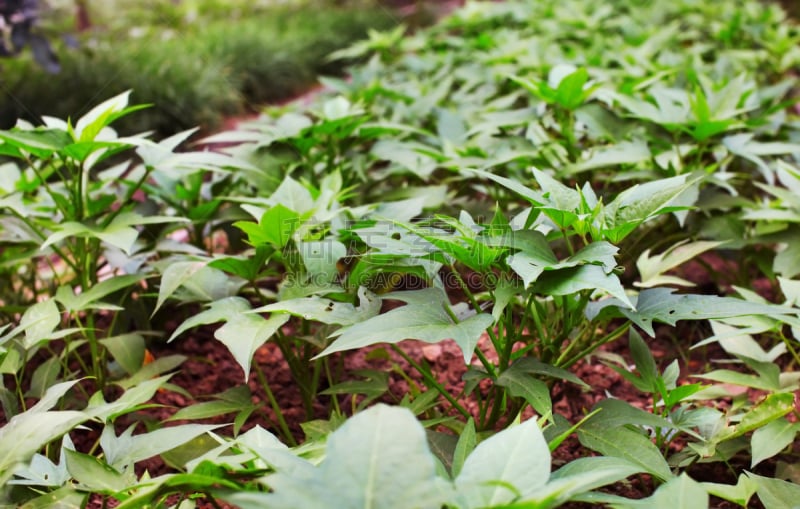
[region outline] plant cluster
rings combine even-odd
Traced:
[[[3,63],[4,99],[0,114],[7,129],[17,117],[39,123],[44,115],[77,118],[100,99],[134,89],[139,102],[155,105],[139,115],[121,119],[116,128],[127,135],[153,129],[164,137],[198,125],[208,130],[218,127],[225,116],[246,113],[268,102],[286,100],[314,86],[318,73],[340,74],[342,65],[325,62],[325,55],[363,37],[368,29],[383,29],[396,25],[397,19],[392,12],[375,7],[286,5],[257,5],[239,0],[195,3],[160,0],[149,2],[108,2],[92,2],[93,29],[65,40],[50,37],[60,62],[59,72],[54,75],[34,64],[26,54]],[[69,33],[70,27],[61,27],[57,20],[71,20],[72,1],[65,8],[51,10],[42,22],[51,32]]]
[[[0,398],[7,423],[0,430],[2,494],[14,503],[81,505],[91,493],[116,499],[122,508],[173,503],[188,508],[198,496],[243,507],[547,508],[574,500],[623,507],[708,507],[713,496],[744,507],[757,498],[765,507],[791,507],[798,496],[796,451],[800,310],[798,127],[791,70],[800,60],[800,33],[779,8],[748,1],[658,3],[518,0],[470,3],[440,24],[418,33],[378,32],[329,58],[365,58],[348,80],[324,79],[329,91],[307,108],[276,108],[238,129],[205,139],[221,151],[177,151],[190,130],[156,143],[145,136],[119,136],[109,125],[135,111],[124,93],[98,106],[74,123],[46,117],[44,126],[20,125],[0,133],[3,171],[0,304],[7,316],[0,328]],[[185,391],[168,381],[184,359],[166,355],[146,363],[148,341],[177,341],[198,327],[208,327],[267,399],[255,404],[247,384],[178,410],[170,419],[183,422],[230,414],[233,431],[201,423],[124,428],[129,416],[145,411],[157,390]],[[643,408],[609,395],[570,421],[553,408],[555,388],[593,389],[572,369],[581,362],[603,362],[651,401]],[[298,445],[266,375],[252,365],[255,352],[269,340],[278,347],[304,400],[306,439]],[[456,343],[468,368],[459,392],[442,383],[433,367],[407,353],[407,340]],[[409,392],[387,407],[389,374],[378,370],[343,373],[343,352],[366,349],[404,359],[394,372],[408,382]],[[684,351],[712,345],[727,358],[692,368],[654,357],[647,342],[669,336]],[[656,487],[648,499],[635,501],[599,489],[633,476],[648,476]],[[551,454],[573,434],[593,454],[552,469]],[[736,476],[737,484],[699,482],[691,477],[699,465],[725,463]],[[690,261],[705,267],[720,294],[700,292],[681,269]],[[154,477],[136,470],[138,462],[158,454],[176,471]],[[91,450],[76,450],[69,433],[80,425],[97,431]],[[245,424],[265,404],[276,415],[271,430]],[[175,330],[166,330],[159,317],[188,310]],[[629,358],[606,349],[626,342]],[[725,259],[736,271],[721,272],[714,259]],[[317,406],[325,406],[329,419],[314,421]],[[770,476],[755,473],[768,462]]]

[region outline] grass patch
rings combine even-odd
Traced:
[[[79,49],[71,49],[62,44],[57,47],[63,70],[57,75],[48,74],[37,67],[29,56],[4,62],[2,81],[3,102],[0,106],[0,119],[3,127],[10,127],[18,117],[37,122],[43,114],[76,118],[99,99],[133,88],[136,101],[154,105],[147,111],[120,123],[118,128],[126,134],[152,128],[164,136],[199,124],[206,129],[214,129],[224,116],[255,108],[263,103],[286,99],[308,88],[320,73],[333,74],[340,72],[340,66],[324,62],[327,54],[365,36],[369,28],[383,29],[397,22],[389,12],[382,9],[284,7],[256,11],[233,22],[221,17],[198,20],[187,26],[175,25],[176,16],[163,16],[171,25],[128,30],[124,37],[120,28],[112,28],[104,34],[84,39]]]

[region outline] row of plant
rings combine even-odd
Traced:
[[[71,30],[62,23],[73,18],[63,9],[52,10],[41,23],[58,55],[60,70],[54,75],[35,63],[31,54],[3,62],[3,87],[6,98],[0,112],[8,129],[17,117],[37,122],[43,115],[78,118],[99,101],[129,89],[136,89],[137,101],[155,105],[139,115],[122,119],[116,129],[126,134],[154,130],[164,137],[198,125],[206,129],[218,128],[225,116],[247,113],[268,102],[287,100],[312,87],[320,73],[333,75],[341,73],[341,65],[328,62],[325,58],[329,53],[365,36],[368,29],[384,29],[397,24],[397,14],[377,6],[358,6],[259,5],[243,2],[207,2],[198,6],[191,2],[159,1],[143,5],[124,3],[91,9],[95,24],[91,30],[61,40],[55,33]]]
[[[143,136],[119,137],[108,125],[133,112],[126,93],[105,102],[74,123],[45,118],[45,126],[0,131],[0,152],[16,161],[2,168],[2,307],[9,317],[0,333],[0,368],[7,386],[0,393],[7,424],[0,429],[0,479],[12,504],[82,504],[92,492],[133,508],[202,496],[246,507],[554,507],[571,500],[636,507],[705,507],[714,496],[744,507],[757,497],[765,507],[790,507],[798,495],[795,473],[798,301],[798,124],[792,109],[800,34],[779,9],[756,2],[592,2],[572,0],[558,4],[531,1],[473,2],[436,26],[409,37],[401,29],[372,35],[334,58],[369,58],[345,80],[325,79],[330,92],[306,110],[281,109],[205,143],[233,145],[221,152],[177,150],[191,131],[155,143]],[[184,391],[168,381],[183,359],[169,354],[145,364],[147,342],[178,341],[198,327],[209,327],[253,382],[181,409],[170,420],[188,421],[230,414],[232,430],[192,422],[146,430],[116,428],[132,414],[143,411],[158,390]],[[588,358],[606,363],[652,401],[645,409],[608,396],[574,423],[553,411],[552,390],[565,384],[592,389],[569,369]],[[252,365],[254,353],[269,340],[278,346],[304,399],[306,440],[298,446],[266,376]],[[388,390],[385,373],[342,373],[342,352],[380,345],[404,360],[411,389],[397,405],[368,407]],[[468,366],[463,390],[454,393],[428,364],[416,361],[400,343],[409,338],[431,343],[455,340]],[[698,369],[654,359],[647,344],[658,332],[687,349],[716,343],[729,357]],[[730,260],[738,272],[708,274],[728,295],[700,294],[675,270],[690,261],[708,265],[710,253]],[[658,486],[650,498],[639,502],[596,490],[643,473]],[[594,454],[551,470],[550,454],[573,434]],[[252,402],[250,386],[260,387],[276,417],[272,431],[246,425],[258,405]],[[736,485],[694,481],[690,473],[715,462],[727,463],[737,476]],[[176,472],[155,477],[136,472],[137,463],[159,454]],[[69,433],[81,425],[97,431],[92,449],[76,451]],[[630,360],[597,349],[620,340],[629,344]],[[165,330],[163,316],[186,316],[176,330]],[[315,403],[329,409],[329,420],[313,420]],[[681,328],[679,322],[700,320],[711,327]]]

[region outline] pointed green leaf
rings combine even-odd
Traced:
[[[551,465],[549,448],[535,420],[531,419],[521,424],[504,430],[481,442],[469,456],[455,481],[455,486],[461,506],[469,509],[486,507],[510,502],[518,496],[535,493],[546,484],[549,478]]]
[[[772,509],[795,508],[800,497],[800,485],[790,482],[778,479],[764,477],[748,472],[745,474],[757,484],[757,494],[764,507]]]
[[[256,350],[275,334],[279,328],[289,320],[290,314],[275,313],[267,319],[255,314],[241,314],[228,317],[226,323],[214,332],[214,337],[226,346],[242,369],[244,374],[245,380],[249,380],[251,360]]]
[[[63,305],[66,310],[70,312],[80,311],[86,309],[89,305],[94,303],[106,296],[123,289],[132,286],[142,280],[145,276],[138,274],[116,276],[100,282],[86,291],[75,292],[78,290],[67,286],[62,286],[58,288],[56,295],[56,300]]]
[[[167,341],[170,342],[188,329],[202,325],[226,321],[230,317],[250,311],[250,304],[246,299],[239,297],[230,297],[212,302],[207,310],[201,312],[187,319],[175,330]]]
[[[208,263],[204,261],[182,261],[170,263],[163,271],[159,288],[159,294],[153,314],[163,305],[167,298],[173,295],[178,288],[186,282],[190,280],[194,274],[205,266]]]
[[[518,369],[513,369],[513,366],[501,374],[496,380],[496,384],[507,389],[512,396],[524,398],[535,410],[541,416],[549,415],[552,410],[552,403],[549,389],[544,382]]]
[[[117,437],[111,427],[107,426],[101,436],[100,443],[108,464],[117,469],[123,469],[128,466],[170,450],[183,444],[197,437],[220,427],[222,425],[188,424],[168,427],[132,436],[132,427]]]
[[[443,293],[437,301],[428,301],[424,305],[410,304],[395,309],[362,322],[340,329],[334,333],[338,338],[318,356],[324,356],[335,352],[353,349],[380,343],[395,343],[408,339],[416,339],[430,343],[434,343],[447,339],[453,339],[460,347],[467,363],[472,356],[478,340],[485,330],[494,323],[493,316],[483,313],[473,316],[456,323],[446,309],[446,297]]]
[[[709,506],[709,495],[700,483],[692,480],[685,472],[678,477],[673,478],[656,490],[655,494],[648,499],[648,501],[653,509],[707,509]]]
[[[71,476],[86,489],[96,492],[108,494],[122,490],[128,487],[128,480],[121,474],[104,462],[99,459],[89,455],[69,450],[65,450],[67,468]]]
[[[144,337],[138,334],[132,333],[101,339],[100,343],[104,345],[112,355],[114,359],[128,374],[133,375],[142,367],[145,354],[145,344]]]
[[[617,275],[613,273],[607,274],[603,267],[595,265],[585,265],[542,273],[534,285],[534,291],[548,295],[572,295],[584,290],[601,290],[618,299],[632,310],[634,306],[629,299]]]
[[[350,325],[362,322],[378,314],[381,307],[381,299],[361,286],[358,291],[361,298],[361,304],[358,308],[349,303],[335,301],[315,296],[281,301],[251,310],[253,313],[276,312],[282,312],[301,317],[306,320],[312,320],[328,324]]]
[[[587,423],[582,427],[578,429],[578,436],[580,441],[584,446],[607,456],[619,457],[632,463],[662,480],[670,479],[672,475],[668,464],[658,449],[648,438],[637,432],[623,427],[608,428]]]
[[[777,419],[761,427],[757,428],[754,432],[751,439],[751,469],[761,462],[772,457],[794,442],[797,432],[800,431],[800,424],[790,422],[785,419]]]
[[[758,488],[758,484],[744,473],[740,474],[736,485],[732,485],[717,483],[706,482],[702,483],[703,486],[709,494],[735,503],[743,507],[747,507],[750,499],[756,492]]]
[[[30,349],[39,342],[48,338],[59,324],[61,320],[61,314],[54,299],[49,299],[33,305],[26,310],[21,319],[19,328],[25,331],[25,336],[23,344],[26,349]]]
[[[468,457],[473,451],[477,444],[477,439],[474,421],[471,417],[459,436],[453,456],[451,471],[451,476],[456,479],[461,471]]]
[[[404,509],[410,507],[425,509],[439,509],[447,496],[446,489],[437,475],[433,457],[427,445],[424,429],[407,409],[379,404],[351,418],[329,437],[325,459],[322,464],[301,476],[279,471],[268,479],[273,493],[238,492],[225,499],[243,509],[259,509],[265,507],[277,509],[289,509],[325,507],[371,509]]]

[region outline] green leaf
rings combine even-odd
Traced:
[[[510,502],[519,496],[534,494],[545,485],[549,479],[551,465],[549,448],[534,418],[523,423],[504,430],[481,442],[469,456],[455,481],[457,499],[461,507],[468,509],[486,507]]]
[[[331,335],[339,337],[316,358],[336,352],[353,349],[380,343],[395,343],[408,339],[415,339],[431,343],[435,343],[447,339],[453,339],[461,348],[466,364],[471,358],[479,338],[494,321],[492,315],[481,313],[457,322],[453,319],[446,295],[439,289],[431,289],[424,292],[427,297],[423,303],[414,303],[403,306],[356,324],[342,328]],[[396,297],[400,292],[391,294]]]
[[[796,507],[799,499],[800,501],[800,485],[778,479],[764,477],[748,472],[745,474],[757,484],[757,494],[764,507],[779,509]]]
[[[170,342],[187,330],[191,328],[203,325],[225,321],[230,317],[245,313],[251,310],[249,302],[245,299],[240,297],[230,297],[212,302],[207,310],[201,312],[187,319],[175,330],[167,341]]]
[[[18,464],[27,462],[41,447],[62,435],[90,417],[87,413],[76,411],[49,411],[77,381],[58,383],[49,388],[39,402],[24,412],[11,417],[5,426],[0,427],[0,449],[3,453],[0,457],[0,486],[11,476],[11,469]]]
[[[107,464],[99,459],[89,455],[70,450],[65,450],[67,469],[70,474],[83,488],[96,492],[108,494],[122,490],[128,487],[128,481],[123,475]]]
[[[451,471],[451,476],[454,478],[458,477],[468,457],[473,451],[477,444],[477,439],[474,420],[470,418],[459,436],[453,456]]]
[[[510,505],[509,508],[520,507],[544,507],[548,508],[557,507],[575,496],[622,480],[632,475],[642,472],[641,468],[621,458],[599,456],[597,457],[584,457],[571,461],[553,473],[547,485],[537,492],[535,498],[528,499],[533,502],[539,502],[541,506],[527,505],[523,502]]]
[[[786,278],[793,278],[800,274],[800,243],[795,239],[791,239],[785,248],[777,252],[774,260],[773,269],[776,273],[781,275]]]
[[[294,233],[300,227],[301,221],[301,216],[296,212],[287,208],[279,203],[267,210],[263,215],[259,223],[261,230],[261,236],[257,244],[268,243],[275,247],[276,249],[280,249],[286,246]]]
[[[357,307],[349,303],[335,301],[315,296],[281,301],[254,309],[252,313],[281,312],[301,317],[306,320],[312,320],[327,324],[351,325],[368,320],[379,313],[381,306],[381,299],[365,288],[360,287],[358,291],[361,305]]]
[[[22,149],[40,158],[47,158],[53,153],[59,151],[70,142],[69,136],[63,131],[54,129],[39,129],[26,131],[15,129],[10,131],[0,131],[0,137],[5,143]]]
[[[628,297],[617,275],[613,273],[609,274],[601,266],[593,265],[583,265],[577,267],[564,269],[543,273],[536,281],[533,287],[534,291],[547,295],[572,295],[584,290],[601,290],[615,297],[631,310],[635,309]]]
[[[648,501],[653,509],[707,509],[709,506],[709,498],[708,494],[701,484],[691,479],[687,474],[684,473],[679,476],[671,479],[657,489],[654,495],[649,498]]]
[[[723,433],[721,438],[726,440],[740,436],[764,426],[780,418],[794,410],[794,395],[791,393],[775,393],[769,395],[754,407],[746,412],[738,424],[728,431]]]
[[[177,447],[197,437],[220,427],[220,425],[190,424],[163,428],[137,435],[132,435],[133,427],[129,428],[117,437],[114,432],[112,425],[106,425],[100,438],[100,444],[108,464],[117,469],[122,470],[129,466]]]
[[[622,315],[627,317],[651,336],[655,335],[652,325],[654,321],[674,325],[681,319],[697,320],[716,319],[755,315],[765,315],[779,320],[784,316],[796,314],[796,310],[787,307],[749,302],[741,299],[711,295],[675,294],[673,289],[663,288],[644,289],[635,300],[635,310],[622,308],[612,300],[601,303],[603,307],[615,307]],[[593,312],[588,315],[593,318]]]
[[[134,333],[130,333],[117,336],[101,339],[100,343],[104,345],[117,363],[130,375],[134,374],[142,367],[145,354],[145,341],[143,336]]]
[[[301,476],[281,471],[269,477],[269,484],[274,493],[237,492],[226,499],[242,509],[260,509],[264,507],[279,509],[315,509],[323,507],[376,509],[404,509],[410,507],[425,509],[439,509],[448,493],[437,475],[433,456],[428,447],[424,430],[408,409],[379,404],[351,418],[329,437],[325,459],[320,466]]]
[[[496,385],[506,388],[512,396],[524,398],[536,411],[541,416],[549,415],[552,410],[552,403],[548,386],[542,381],[512,366],[512,367],[502,373],[496,380]]]
[[[699,241],[693,242],[683,241],[671,247],[661,254],[650,256],[650,249],[645,250],[637,260],[636,265],[642,281],[633,283],[635,286],[646,288],[668,284],[686,286],[693,286],[695,284],[675,276],[663,274],[704,252],[724,244],[724,242],[708,241]]]
[[[540,206],[547,202],[541,192],[531,189],[512,179],[481,170],[464,170],[465,173],[473,173],[481,177],[489,179],[501,185],[514,192],[535,206]]]
[[[709,494],[735,503],[743,507],[747,507],[750,499],[756,492],[758,488],[758,484],[744,473],[739,475],[738,480],[736,485],[731,485],[707,482],[701,483]]]
[[[587,384],[576,375],[564,369],[547,364],[533,357],[522,357],[513,363],[508,370],[519,371],[526,373],[547,376],[552,378],[571,382],[585,389],[589,389],[591,387]]]
[[[643,382],[651,387],[651,392],[655,393],[657,388],[657,380],[659,376],[654,357],[649,348],[639,333],[632,328],[629,333],[629,346],[633,360]]]
[[[569,229],[578,218],[577,212],[581,205],[581,197],[579,192],[575,189],[566,186],[546,173],[533,167],[532,171],[536,180],[543,192],[544,202],[539,208],[543,210],[558,227],[564,229]]]
[[[800,424],[790,422],[785,419],[777,419],[755,430],[751,439],[751,469],[762,461],[774,456],[794,442],[797,432],[800,431]]]
[[[773,381],[765,379],[763,377],[731,370],[715,370],[705,374],[693,376],[707,380],[753,388],[768,391],[780,390]]]
[[[177,470],[186,470],[188,464],[201,458],[210,451],[219,450],[220,446],[219,437],[213,435],[209,433],[204,433],[178,446],[163,452],[159,455],[167,465]],[[222,485],[226,482],[236,485],[224,477],[222,478],[217,478],[216,483]],[[234,435],[238,434],[239,429],[234,426]],[[246,412],[246,407],[242,407],[242,411]],[[222,471],[227,474],[223,467],[220,467]]]
[[[75,134],[75,141],[87,141],[94,140],[98,133],[112,121],[116,118],[116,114],[124,112],[128,104],[131,91],[128,90],[93,107],[90,111],[85,114],[76,122],[74,130]]]
[[[687,181],[687,175],[678,176],[635,185],[624,190],[610,203],[602,210],[601,219],[603,223],[602,233],[613,243],[618,243],[638,225],[658,215],[686,208],[693,203],[696,197],[692,193],[698,184],[698,180]]]
[[[214,337],[226,346],[242,369],[244,374],[245,380],[249,379],[251,362],[256,350],[278,331],[291,317],[287,314],[275,313],[267,319],[255,314],[240,314],[228,317],[225,324],[214,332]]]
[[[214,396],[214,401],[196,403],[180,409],[167,420],[186,420],[203,419],[240,411],[252,405],[252,394],[248,386],[242,385],[227,390]]]
[[[61,371],[60,359],[56,356],[52,356],[40,364],[34,371],[30,384],[30,389],[26,392],[26,396],[38,399],[43,397],[49,387],[55,384]]]
[[[61,320],[61,314],[54,298],[37,303],[28,308],[23,315],[20,321],[19,329],[24,330],[25,334],[23,345],[28,350],[41,341],[48,338],[59,324]]]
[[[555,102],[569,110],[574,110],[584,102],[587,94],[584,89],[589,77],[586,68],[580,68],[561,79],[557,87],[555,97]]]
[[[614,399],[603,399],[593,407],[592,411],[601,410],[587,421],[597,428],[614,428],[628,425],[635,426],[644,426],[666,430],[678,429],[677,425],[664,418],[636,407],[622,400]]]
[[[360,370],[354,370],[353,374],[364,379],[360,380],[348,380],[332,385],[320,393],[324,395],[363,395],[364,399],[359,404],[359,408],[363,408],[377,398],[387,393],[389,389],[389,374],[383,371],[362,369]]]
[[[89,494],[80,492],[69,486],[65,486],[56,490],[44,494],[27,502],[19,507],[22,509],[51,509],[55,508],[62,509],[84,509]]]
[[[585,265],[601,265],[606,273],[610,273],[616,266],[615,255],[619,249],[606,242],[593,242],[567,258],[559,261],[547,243],[545,237],[537,231],[516,231],[511,233],[508,240],[502,240],[503,244],[521,250],[507,258],[508,266],[521,277],[526,287],[537,280],[545,271],[556,271],[563,269],[579,267]],[[550,278],[556,277],[550,274]]]
[[[140,274],[134,274],[130,275],[122,275],[113,277],[100,282],[85,291],[76,291],[77,289],[66,285],[58,288],[55,297],[58,302],[62,304],[67,311],[72,312],[81,311],[89,308],[90,305],[111,294],[123,289],[133,286],[145,277]]]
[[[652,156],[651,152],[646,142],[640,139],[636,139],[631,141],[623,141],[614,145],[606,146],[593,147],[586,159],[578,163],[568,170],[572,173],[576,173],[606,167],[615,167],[626,164],[635,164],[650,160]]]
[[[159,287],[159,292],[157,301],[153,313],[154,315],[169,297],[173,295],[178,288],[188,281],[201,269],[206,266],[207,262],[203,261],[181,261],[171,263],[163,270]]]
[[[41,247],[41,250],[64,239],[76,236],[86,238],[97,238],[110,245],[118,248],[129,256],[140,233],[133,225],[156,224],[170,222],[187,222],[187,219],[167,216],[151,216],[145,217],[135,213],[128,212],[118,215],[111,223],[104,227],[95,227],[72,221],[61,223],[56,229],[44,242]]]
[[[112,421],[119,415],[136,410],[138,406],[150,400],[158,389],[165,384],[171,375],[166,375],[157,378],[145,380],[135,386],[128,389],[117,399],[109,403],[105,402],[103,398],[102,392],[98,392],[90,399],[90,403],[85,412],[93,417],[106,421]]]
[[[587,423],[582,427],[578,429],[578,436],[581,444],[604,455],[621,458],[640,467],[645,471],[662,480],[670,479],[672,475],[669,466],[656,446],[646,437],[639,433],[623,427],[608,428]]]
[[[330,283],[334,281],[339,274],[337,265],[340,259],[346,258],[347,252],[347,247],[340,242],[332,239],[327,239],[319,241],[309,241],[299,243],[297,247],[303,259],[303,264],[310,277],[317,283]]]
[[[166,355],[157,358],[151,362],[141,367],[131,376],[123,380],[116,381],[115,384],[126,390],[136,386],[147,380],[160,376],[179,367],[188,357],[181,355]]]

